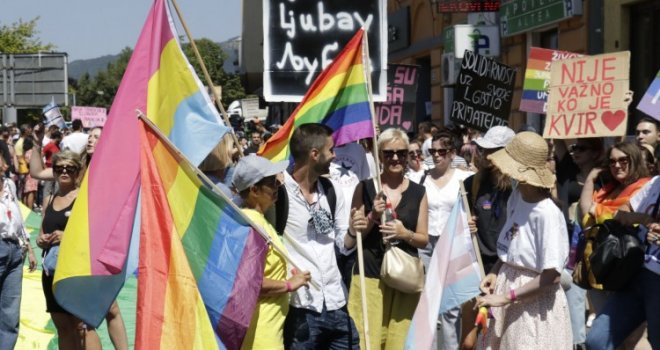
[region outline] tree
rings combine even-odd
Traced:
[[[219,45],[211,40],[206,38],[194,40],[212,81],[214,85],[222,87],[222,103],[225,108],[233,101],[245,97],[245,91],[243,87],[239,76],[235,74],[229,74],[224,71],[223,66],[227,56]],[[183,50],[202,82],[206,85],[203,72],[190,43],[184,43]]]
[[[116,60],[108,64],[106,70],[100,72],[92,79],[88,73],[83,74],[76,84],[78,103],[83,106],[96,106],[109,108],[111,105],[129,61],[133,51],[130,47],[125,47]]]
[[[20,21],[7,25],[0,26],[0,52],[10,54],[35,53],[42,51],[51,51],[56,47],[52,44],[42,44],[41,41],[35,36],[39,33],[36,28],[39,17],[37,17],[27,22]]]

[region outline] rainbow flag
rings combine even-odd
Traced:
[[[551,63],[555,61],[577,57],[581,57],[583,55],[570,52],[532,47],[530,50],[525,73],[525,79],[523,85],[523,92],[519,109],[523,111],[542,114],[546,114],[546,106],[548,94],[548,89],[550,85],[550,71]]]
[[[57,269],[54,279],[54,294],[59,304],[92,326],[98,326],[124,283],[126,276],[126,262],[134,226],[138,204],[138,193],[140,189],[140,142],[136,109],[142,110],[196,165],[202,161],[227,130],[206,92],[183,53],[165,0],[156,0],[147,18],[113,103],[101,138],[82,184],[62,241]]]
[[[334,130],[333,137],[335,147],[364,138],[373,137],[372,115],[369,104],[370,91],[367,82],[367,72],[363,61],[366,56],[366,36],[362,28],[353,37],[329,66],[324,69],[311,86],[301,102],[280,130],[273,135],[259,150],[259,155],[275,161],[290,159],[289,142],[293,132],[297,126],[307,123],[323,123]]]
[[[166,348],[171,349],[211,349],[218,348],[239,349],[251,321],[263,279],[265,259],[268,248],[266,241],[248,223],[237,208],[226,199],[203,186],[190,163],[180,157],[147,126],[143,124],[141,149],[142,193],[140,259],[138,269],[138,297],[136,349]]]
[[[480,267],[473,247],[468,225],[467,215],[463,207],[463,203],[460,193],[451,213],[448,222],[435,247],[430,261],[424,288],[412,320],[406,339],[405,349],[430,349],[436,334],[438,315],[457,307],[480,294],[479,286],[481,279]]]

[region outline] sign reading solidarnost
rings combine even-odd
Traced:
[[[657,75],[639,103],[637,109],[643,112],[656,119],[660,120],[660,71],[658,71]]]
[[[370,61],[372,72],[373,92],[375,101],[385,101],[387,78],[387,20],[385,0],[320,0],[315,1],[263,0],[264,60],[263,86],[265,100],[271,101],[300,102],[318,74],[330,63],[360,28],[364,27],[368,35]]]
[[[532,47],[530,51],[524,80],[522,97],[519,110],[523,111],[542,114],[546,113],[547,92],[550,85],[550,69],[552,62],[572,58],[581,57],[584,55],[569,52]]]
[[[614,136],[621,136],[625,134],[627,125],[627,111],[629,102],[626,97],[629,92],[629,77],[630,51],[614,53],[557,61],[552,64],[551,71],[551,78],[544,133],[544,138],[559,138],[557,139]]]
[[[79,119],[82,121],[84,128],[90,128],[98,126],[102,126],[105,124],[107,117],[107,108],[93,107],[72,106],[71,110],[71,114],[72,120]]]
[[[388,75],[387,98],[386,102],[375,104],[375,111],[379,125],[381,130],[392,127],[397,127],[402,129],[407,132],[414,131],[416,116],[416,96],[418,83],[419,71],[418,66],[406,65],[398,65],[390,64],[388,67]]]
[[[450,120],[484,131],[498,125],[508,125],[508,118],[510,113],[516,70],[510,67],[483,56],[476,54],[471,51],[465,51],[455,89],[454,100],[452,104]]]

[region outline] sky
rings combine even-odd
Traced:
[[[9,25],[21,19],[27,21],[39,16],[37,27],[39,31],[38,36],[43,43],[53,43],[56,47],[55,51],[69,53],[69,62],[80,59],[87,59],[112,54],[118,54],[125,46],[133,47],[137,40],[153,0],[0,0],[0,25]],[[240,35],[241,27],[241,0],[176,0],[190,31],[195,38],[205,37],[218,42]],[[186,35],[179,20],[175,17],[179,34]],[[176,16],[172,6],[172,15]]]

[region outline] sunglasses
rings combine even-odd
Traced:
[[[422,151],[420,150],[416,150],[414,151],[409,151],[408,154],[410,157],[418,157],[422,155]]]
[[[407,158],[406,157],[408,154],[408,150],[382,150],[383,156],[388,159],[393,159],[395,154],[399,159]]]
[[[569,150],[571,153],[578,152],[583,152],[589,150],[590,148],[585,146],[576,144],[573,144],[569,146]]]
[[[435,156],[437,154],[444,157],[445,156],[452,150],[450,149],[439,149],[429,148],[428,151],[432,156]]]
[[[609,166],[612,167],[616,166],[617,162],[621,167],[624,167],[628,165],[630,161],[630,158],[627,156],[623,156],[625,157],[615,158],[610,158],[609,161]]]
[[[77,173],[79,170],[79,168],[75,166],[71,165],[57,165],[53,166],[53,172],[56,174],[62,174],[65,172],[68,174]]]

